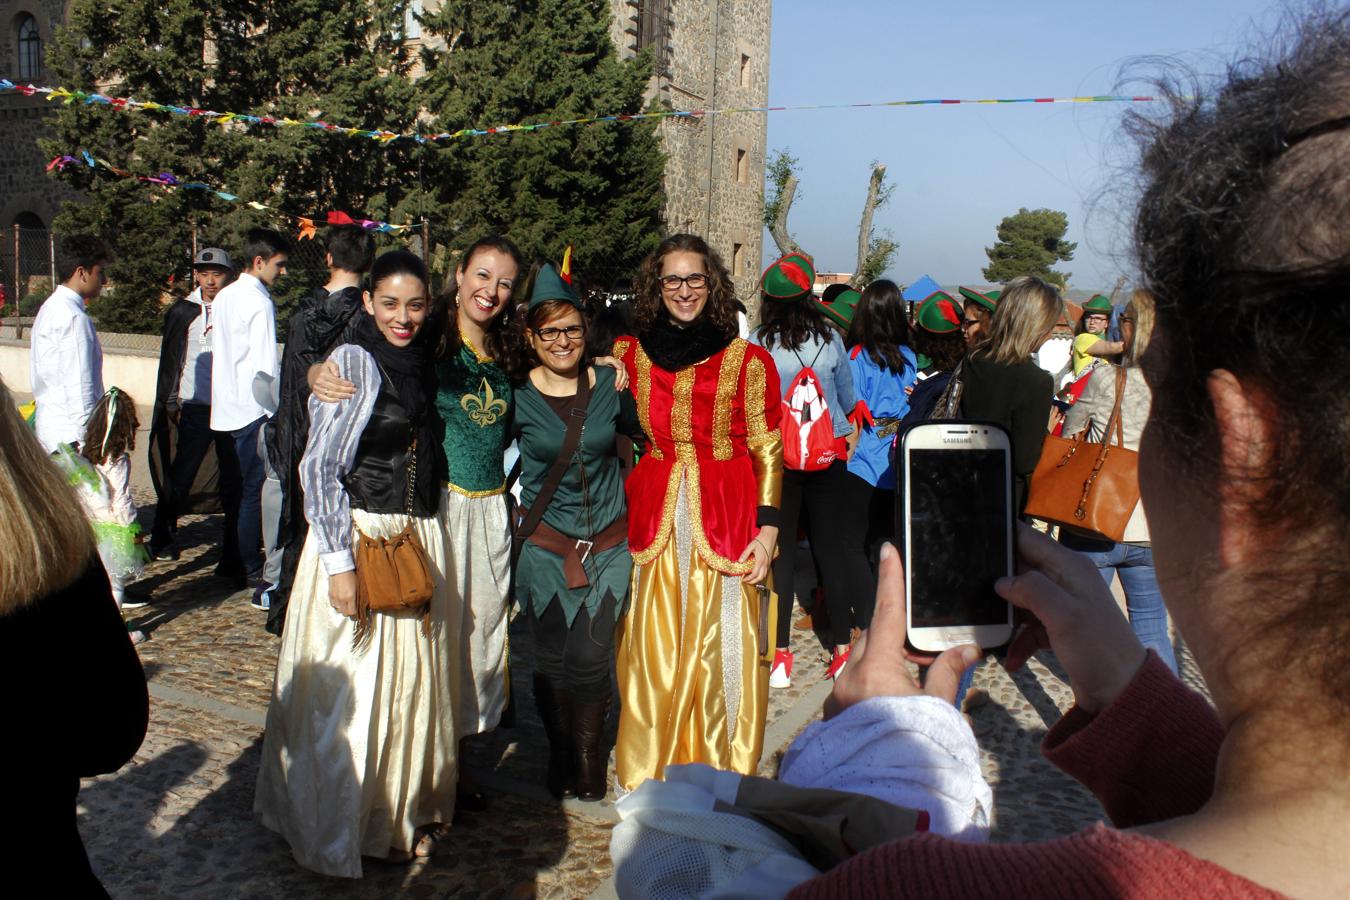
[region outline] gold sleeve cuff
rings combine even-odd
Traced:
[[[757,485],[757,506],[780,507],[782,488],[783,458],[781,438],[777,428],[758,438],[747,441],[747,448],[755,474]]]

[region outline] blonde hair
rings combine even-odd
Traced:
[[[5,548],[0,554],[0,615],[5,615],[74,582],[90,562],[94,549],[91,528],[76,494],[19,415],[11,393],[0,378],[0,522],[5,523]]]
[[[1134,327],[1132,340],[1124,349],[1123,365],[1127,367],[1135,367],[1139,365],[1139,360],[1147,349],[1154,329],[1156,302],[1153,293],[1145,289],[1138,289],[1133,292],[1131,299],[1125,308],[1124,314],[1133,319]]]
[[[974,354],[1002,364],[1014,364],[1027,361],[1041,340],[1065,314],[1064,302],[1054,286],[1037,276],[1025,275],[1013,279],[1005,286],[996,308],[990,317],[986,340],[973,350]]]

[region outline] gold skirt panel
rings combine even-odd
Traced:
[[[758,594],[754,587],[708,567],[694,550],[686,485],[680,483],[673,537],[653,561],[634,568],[631,610],[620,623],[616,648],[616,670],[622,701],[616,750],[616,777],[623,790],[631,790],[648,778],[662,778],[666,765],[699,762],[749,775],[758,770],[767,711],[769,664],[758,655]]]

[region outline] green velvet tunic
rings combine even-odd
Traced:
[[[615,444],[616,435],[625,435],[636,443],[644,440],[631,392],[614,390],[614,369],[598,367],[579,448],[580,462],[567,468],[543,516],[543,521],[569,537],[588,538],[601,532],[623,514],[625,507],[622,471]],[[568,590],[561,558],[527,541],[522,548],[516,571],[516,599],[523,606],[528,601],[537,615],[541,615],[555,596],[560,599],[569,627],[582,605],[593,619],[606,592],[614,595],[616,616],[625,608],[632,562],[626,542],[591,556],[583,563],[590,585]],[[562,447],[566,426],[550,401],[529,381],[515,393],[516,408],[512,430],[521,452],[521,499],[524,509],[531,507]]]
[[[449,469],[448,481],[452,488],[469,495],[500,493],[504,483],[503,454],[508,443],[513,392],[506,373],[490,360],[483,359],[466,343],[461,343],[458,353],[438,362],[436,406],[445,423],[444,447]]]

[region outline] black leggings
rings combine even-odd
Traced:
[[[868,629],[874,609],[880,548],[884,541],[895,541],[894,528],[895,490],[874,487],[854,473],[846,473],[840,481],[836,505],[850,514],[839,517],[837,527],[846,578],[846,591],[838,597],[827,591],[826,598],[832,624],[838,616],[860,629]],[[835,630],[836,643],[847,643],[846,636]]]
[[[847,542],[853,540],[861,548],[868,528],[869,508],[845,497],[851,479],[861,481],[848,473],[846,461],[837,460],[826,470],[815,472],[785,470],[783,476],[778,556],[773,565],[774,588],[778,593],[779,600],[776,647],[789,647],[790,623],[794,594],[794,573],[798,525],[803,507],[809,517],[808,536],[819,569],[830,616],[829,639],[832,645],[848,645],[851,625],[857,624],[855,610],[865,611],[865,621],[870,619],[875,589],[871,570],[865,565],[859,567],[850,559]],[[850,538],[850,527],[860,527],[858,538]]]
[[[569,627],[561,604],[555,595],[541,616],[535,614],[533,602],[528,604],[527,616],[534,642],[536,672],[546,677],[558,687],[569,691],[577,701],[587,703],[600,702],[611,696],[610,671],[614,653],[615,613],[616,600],[607,590],[594,619],[589,617],[583,605]]]

